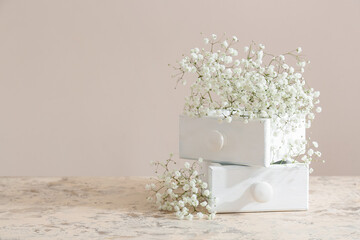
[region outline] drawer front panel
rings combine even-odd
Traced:
[[[218,119],[210,117],[206,118],[192,118],[184,116],[180,116],[180,136],[179,147],[180,157],[188,159],[196,159],[200,157],[213,162],[261,166],[270,166],[270,119],[258,120],[251,120],[247,124],[240,120],[235,120],[230,123],[225,122],[219,123]]]
[[[210,190],[216,199],[216,208],[217,212],[247,212],[270,211],[308,210],[308,167],[304,164],[272,165],[267,168],[244,166],[237,166],[231,165],[223,166],[219,164],[213,165],[209,169],[209,184]]]

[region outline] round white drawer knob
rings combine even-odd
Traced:
[[[216,130],[211,130],[213,131],[208,132],[207,137],[207,148],[212,151],[219,151],[223,148],[224,144],[224,137],[220,132]]]
[[[273,195],[273,189],[271,185],[269,183],[265,182],[258,182],[253,185],[252,191],[252,195],[257,202],[261,202],[262,203],[267,202],[271,200]]]

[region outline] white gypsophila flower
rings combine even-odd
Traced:
[[[172,182],[171,184],[171,188],[175,190],[176,188],[177,190],[178,186],[176,182]]]
[[[319,144],[315,141],[312,142],[312,143],[315,148],[318,148]]]
[[[193,179],[192,178],[189,182],[190,187],[195,187],[196,185],[196,181]]]
[[[208,206],[207,204],[205,208],[209,211],[207,212],[213,212],[213,208],[208,204]]]
[[[223,41],[222,46],[225,48],[227,48],[229,45],[227,41],[225,41],[227,40]]]
[[[232,37],[233,41],[237,42],[238,40],[239,39],[235,36]]]
[[[204,38],[204,42],[205,44],[209,44],[210,41],[209,38]]]
[[[204,214],[200,212],[199,212],[196,214],[199,219],[202,219],[204,216]]]
[[[209,220],[213,220],[215,218],[216,214],[217,213],[211,213],[208,217]]]
[[[300,47],[299,46],[296,50],[297,53],[301,53],[302,52],[302,48]]]
[[[190,163],[189,162],[185,162],[184,167],[185,165],[185,168],[189,169],[190,167]]]
[[[317,113],[319,113],[323,110],[322,109],[321,107],[317,107],[316,110]]]
[[[184,192],[185,191],[188,191],[190,189],[190,185],[189,184],[185,184],[183,187]]]
[[[217,39],[217,35],[216,34],[212,34],[212,39],[215,40]]]
[[[207,188],[207,184],[201,180],[197,167],[201,167],[202,159],[200,158],[190,166],[190,163],[186,164],[183,168],[176,170],[170,170],[169,165],[171,163],[177,164],[171,157],[165,163],[157,162],[153,163],[157,168],[161,167],[165,170],[162,175],[159,175],[156,183],[147,184],[144,188],[154,193],[155,197],[150,196],[146,197],[148,201],[155,201],[156,204],[159,210],[175,212],[176,217],[179,219],[184,219],[191,220],[195,217],[200,219],[204,217],[208,219],[213,219],[215,215],[212,202],[214,202],[210,192]]]
[[[203,158],[199,157],[198,160],[201,164],[203,162]]]
[[[174,175],[176,179],[180,177],[181,177],[181,175],[180,171],[175,171]]]
[[[314,150],[313,149],[309,149],[308,151],[308,155],[311,156],[314,154]]]
[[[205,195],[206,197],[210,195],[210,191],[209,190],[205,190],[203,193],[204,197]]]

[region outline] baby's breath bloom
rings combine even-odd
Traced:
[[[314,150],[313,149],[309,149],[308,151],[308,155],[311,156],[314,154]]]
[[[187,220],[193,220],[193,215],[189,213],[186,217]]]
[[[290,68],[289,67],[287,64],[283,64],[282,67],[282,68],[286,70]]]
[[[229,45],[227,41],[225,41],[227,40],[223,41],[222,46],[225,48],[227,48]]]
[[[187,161],[184,167],[178,170],[169,170],[169,164],[176,162],[170,158],[164,163],[156,162],[153,164],[157,167],[163,167],[165,170],[162,175],[158,176],[157,183],[146,184],[145,188],[154,193],[155,199],[151,196],[146,197],[148,201],[155,201],[156,204],[159,210],[175,212],[176,217],[179,219],[184,219],[191,220],[195,217],[200,218],[206,217],[209,219],[213,219],[214,210],[213,209],[213,204],[207,204],[213,201],[210,191],[207,188],[207,184],[201,180],[197,167],[201,167],[202,158],[200,158],[191,165]]]
[[[210,191],[209,190],[205,190],[204,192],[203,190],[203,195],[207,197],[208,196],[210,195]]]
[[[181,173],[179,171],[175,171],[174,176],[176,179],[180,177],[181,177]]]
[[[184,192],[185,191],[188,191],[190,188],[189,184],[185,184],[183,187]]]
[[[199,212],[196,214],[199,219],[202,219],[204,216],[204,214],[200,212]]]
[[[213,220],[215,218],[216,214],[215,213],[211,213],[208,217],[209,220]]]

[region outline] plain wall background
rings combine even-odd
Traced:
[[[66,0],[46,1],[9,1],[0,1],[0,175],[149,175],[153,173],[148,161],[166,159],[170,152],[178,153],[178,116],[182,111],[186,88],[181,87],[174,91],[175,80],[170,77],[173,72],[167,65],[178,60],[193,47],[202,46],[200,32],[233,35],[239,36],[241,49],[252,40],[266,44],[268,51],[278,54],[301,46],[311,62],[305,76],[310,85],[321,92],[321,100],[323,111],[315,120],[312,128],[313,138],[318,140],[326,163],[313,163],[314,175],[360,175],[359,81],[360,31],[360,1],[354,0],[330,1],[288,1],[215,1],[203,0],[161,1],[157,0],[113,1]]]

